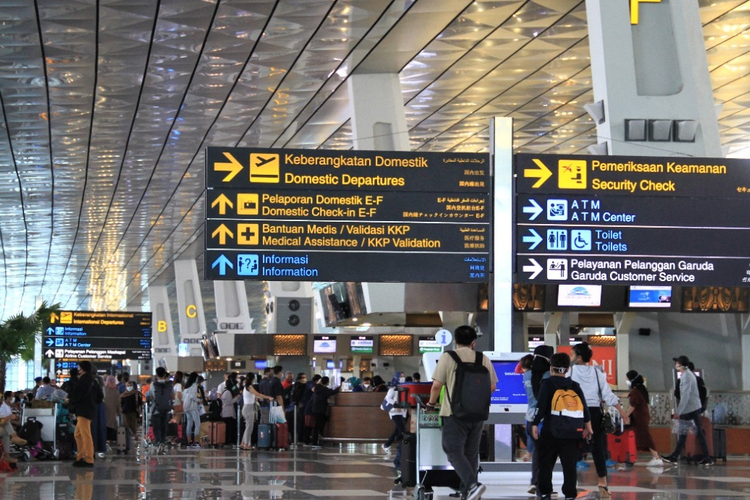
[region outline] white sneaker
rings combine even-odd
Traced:
[[[537,486],[532,484],[533,485],[530,485],[527,491],[528,494],[532,495],[536,494],[537,490]]]
[[[467,494],[467,500],[477,500],[481,499],[481,495],[486,491],[486,487],[481,483],[477,483],[471,488],[470,488]]]
[[[390,447],[389,447],[384,444],[381,447],[385,453],[390,453]]]
[[[660,458],[653,458],[645,465],[648,467],[653,467],[664,466],[664,461]]]

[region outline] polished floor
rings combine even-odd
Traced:
[[[20,463],[17,471],[0,475],[0,500],[40,500],[189,499],[194,500],[225,499],[230,500],[269,499],[360,499],[413,498],[412,491],[393,487],[394,470],[389,457],[374,445],[337,446],[313,450],[308,448],[281,452],[203,449],[199,451],[171,450],[162,455],[137,451],[127,455],[112,454],[98,460],[93,469],[75,469],[70,462],[40,461]],[[705,467],[683,465],[664,468],[651,468],[639,465],[611,470],[610,480],[612,499],[620,500],[750,499],[750,459],[746,457],[730,457],[728,463]],[[484,499],[528,499],[528,472],[486,472],[479,478],[488,487]],[[579,474],[579,498],[597,499],[596,478],[592,468]],[[436,488],[434,499],[448,500],[450,489]],[[555,490],[559,491],[562,475],[555,473]]]

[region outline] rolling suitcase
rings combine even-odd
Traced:
[[[258,449],[269,449],[273,447],[274,443],[273,433],[274,425],[266,423],[262,423],[258,425],[258,443],[257,445]]]
[[[725,464],[727,462],[727,456],[726,429],[722,428],[713,428],[713,455],[714,460],[722,459]]]
[[[282,424],[276,424],[275,427],[276,438],[275,447],[280,450],[289,448],[289,430],[287,422]]]
[[[217,447],[223,447],[226,442],[226,424],[223,422],[208,422],[209,426],[208,431],[208,435],[209,445]]]
[[[694,433],[688,433],[684,451],[684,455],[689,463],[702,461],[704,457],[703,452],[697,439]],[[711,421],[705,417],[700,417],[701,425],[705,435],[707,444],[709,457],[713,455],[713,433]]]
[[[123,425],[121,420],[117,423],[119,424],[116,430],[116,453],[127,453],[131,448],[131,441],[132,441],[130,429]]]
[[[400,482],[403,487],[412,487],[417,483],[416,470],[416,435],[411,433],[404,433],[401,444],[400,467]]]
[[[637,452],[635,431],[631,429],[626,429],[621,435],[611,434],[607,434],[607,441],[610,458],[617,462],[631,465],[637,461]]]

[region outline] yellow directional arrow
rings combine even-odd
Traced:
[[[222,193],[214,200],[211,206],[213,208],[219,205],[219,215],[226,215],[226,207],[234,208],[234,206],[230,199]]]
[[[233,233],[222,223],[212,234],[212,239],[218,235],[219,239],[219,244],[224,245],[226,242],[227,235],[228,236],[233,239],[234,237]]]
[[[54,312],[50,314],[50,323],[53,324],[59,319],[59,316],[55,313]]]
[[[214,170],[220,172],[230,172],[227,176],[222,179],[222,182],[230,182],[237,174],[243,170],[243,165],[235,158],[229,153],[223,151],[223,155],[230,161],[228,162],[214,162]]]
[[[538,178],[538,180],[533,184],[532,188],[537,188],[541,186],[548,179],[552,176],[552,172],[538,159],[532,159],[532,160],[538,168],[536,169],[524,169],[524,177],[529,178]]]

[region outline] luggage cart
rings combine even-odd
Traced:
[[[59,452],[57,448],[56,432],[57,428],[57,405],[53,404],[50,408],[36,408],[24,406],[21,419],[21,427],[29,420],[34,420],[42,424],[41,433],[41,440],[43,449],[37,457],[41,459],[50,458],[59,459]],[[24,453],[23,458],[26,460],[30,459],[30,455]],[[44,444],[48,444],[52,450],[44,449]]]
[[[420,395],[413,394],[412,398],[416,401],[416,451],[415,455],[416,475],[416,483],[414,487],[414,499],[419,500],[425,500],[426,496],[431,496],[432,492],[427,490],[433,486],[453,486],[457,489],[459,480],[445,453],[442,448],[442,432],[440,426],[439,408],[430,408],[425,405]]]

